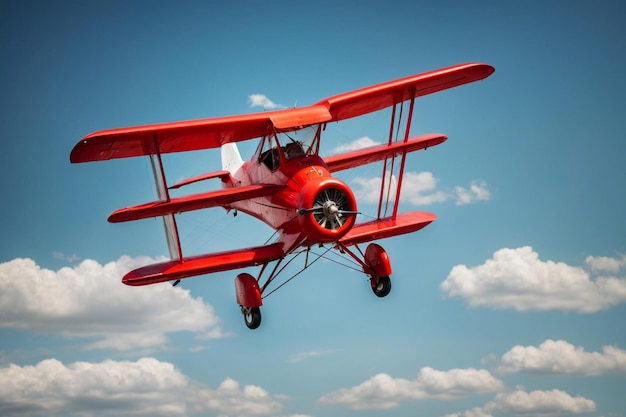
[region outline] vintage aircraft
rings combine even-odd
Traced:
[[[77,143],[71,152],[70,162],[77,163],[147,155],[151,159],[158,195],[157,201],[121,209],[112,213],[108,220],[114,223],[162,216],[171,260],[139,268],[126,274],[121,281],[128,285],[139,286],[167,281],[176,281],[188,277],[260,265],[257,277],[241,272],[235,279],[236,298],[248,327],[254,329],[260,325],[262,301],[269,285],[280,273],[287,257],[305,253],[305,270],[310,264],[311,248],[323,247],[349,256],[369,278],[373,292],[382,298],[391,290],[391,265],[388,255],[380,245],[371,242],[363,252],[359,245],[376,240],[417,231],[437,219],[434,214],[419,211],[398,213],[406,153],[438,145],[448,138],[440,133],[409,137],[415,98],[486,78],[494,72],[493,66],[477,63],[467,63],[428,72],[364,88],[324,99],[310,106],[250,114],[105,130],[89,134]],[[269,244],[195,256],[183,256],[175,215],[179,213],[218,206],[230,211],[246,213],[266,223],[276,231],[277,239]],[[319,156],[321,135],[328,123],[340,121],[380,110],[392,106],[388,143],[324,158]],[[347,183],[330,175],[335,172],[382,160],[383,166],[377,216],[374,220],[356,224],[357,206],[355,196]],[[163,154],[214,148],[221,148],[222,169],[168,186],[161,158]],[[222,189],[178,197],[170,197],[170,191],[198,182],[218,178]],[[242,161],[236,142],[260,138],[258,149],[249,161]],[[386,173],[398,171],[393,177]]]

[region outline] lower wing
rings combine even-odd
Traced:
[[[357,224],[339,241],[345,245],[348,246],[414,232],[421,229],[429,224],[437,218],[435,214],[427,212],[407,212],[397,214],[395,218],[389,217],[382,218],[363,223]]]
[[[141,267],[126,274],[122,279],[123,283],[132,286],[139,286],[186,278],[194,276],[242,268],[264,264],[284,257],[283,244],[279,242],[268,245],[200,255]]]

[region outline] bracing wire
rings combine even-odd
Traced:
[[[268,297],[279,289],[298,276],[303,272],[309,267],[320,259],[324,255],[319,256],[307,265],[306,265],[301,269],[289,278],[268,293],[262,298],[264,299]],[[280,274],[292,261],[296,259],[296,257],[303,253],[309,251],[308,250],[303,250],[299,252],[291,259],[278,271],[276,275]],[[331,248],[327,248],[324,254],[331,250]]]

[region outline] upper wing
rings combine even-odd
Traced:
[[[370,147],[355,151],[332,156],[324,158],[330,172],[335,172],[383,160],[386,158],[396,156],[401,154],[428,148],[442,143],[447,140],[447,136],[440,134],[428,134],[408,139],[408,142],[396,142],[386,145],[381,145]]]
[[[426,95],[483,79],[492,74],[495,70],[491,65],[478,63],[467,63],[419,74],[337,95],[323,100],[316,104],[326,106],[332,116],[332,121],[338,121],[380,110],[412,98]]]
[[[287,130],[297,127],[325,122],[331,119],[326,106],[315,106],[258,113],[141,126],[106,130],[91,133],[78,142],[70,153],[70,161],[74,163],[87,162],[154,154],[159,154],[217,148],[226,143],[246,140],[266,135],[272,127]]]
[[[313,105],[305,107],[259,113],[114,129],[95,132],[86,136],[75,145],[70,155],[70,161],[74,163],[95,161],[129,157],[216,148],[225,143],[241,141],[264,136],[274,127],[281,130],[292,130],[304,126],[333,121],[338,121],[376,111],[410,99],[486,78],[494,72],[494,68],[486,64],[468,63],[428,72],[360,89],[327,98]]]

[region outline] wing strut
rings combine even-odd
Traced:
[[[399,203],[401,188],[403,179],[403,175],[404,171],[407,152],[403,151],[402,153],[399,174],[396,192],[395,196],[395,200],[392,215],[392,219],[396,220]],[[407,122],[406,123],[403,142],[406,143],[409,138],[409,132],[412,120],[415,98],[413,93],[412,95]]]
[[[159,146],[156,133],[154,135],[154,145],[156,150],[156,154],[150,154],[150,160],[154,178],[158,199],[162,201],[170,202],[170,197],[168,189]],[[183,257],[175,216],[173,213],[162,216],[170,258],[173,260],[181,261]]]
[[[389,184],[385,192],[385,184],[387,176],[387,165],[389,157],[385,157],[383,164],[381,179],[381,187],[380,191],[378,209],[377,218],[380,219],[381,215],[385,215],[388,207],[389,199],[390,192],[392,183],[391,178],[391,174],[390,172],[389,179]],[[390,126],[388,144],[389,145],[393,144],[393,139],[394,127],[397,104],[393,104]],[[385,210],[384,214],[382,212],[383,199],[385,196]],[[402,108],[401,106],[399,121],[401,118]],[[392,167],[391,172],[393,171],[393,165]],[[393,164],[393,158],[391,163]]]
[[[403,150],[401,154],[400,164],[397,181],[394,188],[394,173],[396,169],[396,155],[390,156],[384,158],[382,174],[377,217],[379,219],[387,215],[392,194],[395,190],[393,207],[391,217],[392,221],[396,219],[399,205],[401,188],[405,166],[407,151]],[[404,102],[401,102],[397,123],[394,130],[396,115],[397,104],[393,105],[389,132],[388,147],[395,143],[400,143],[398,138],[402,122],[403,106]],[[415,99],[414,94],[411,94],[409,112],[405,126],[403,141],[406,144],[409,140],[410,129],[412,121]]]

